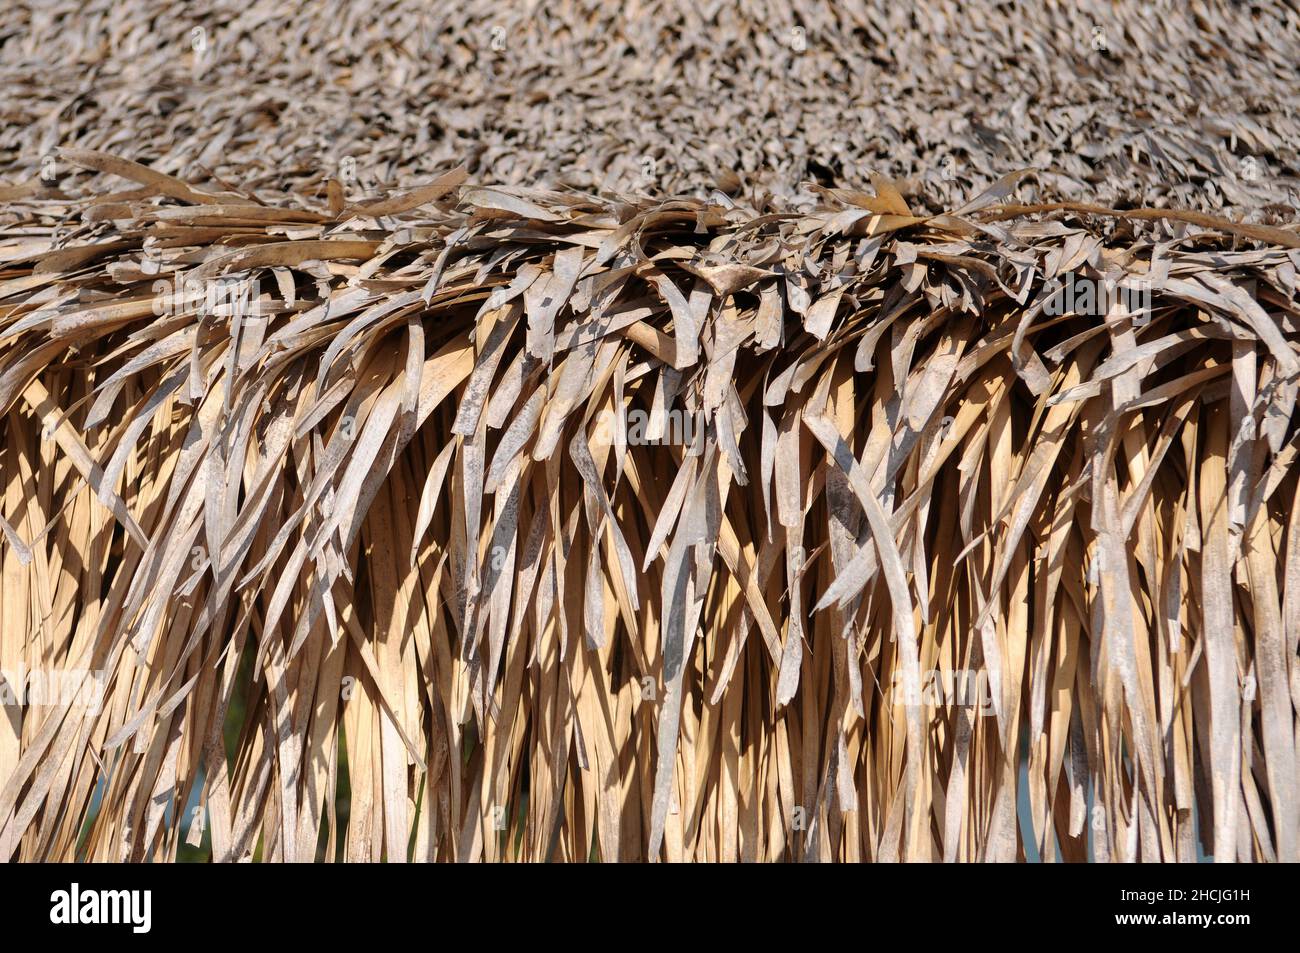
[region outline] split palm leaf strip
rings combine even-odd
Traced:
[[[312,192],[333,176],[355,192],[407,187],[426,181],[449,161],[464,161],[473,180],[525,186],[707,197],[709,187],[765,189],[787,202],[808,197],[807,182],[857,187],[874,171],[891,174],[914,208],[950,210],[1015,168],[1041,168],[1040,188],[1057,198],[1122,206],[1155,205],[1285,222],[1300,202],[1300,6],[1292,0],[1151,0],[975,2],[968,0],[841,0],[794,4],[784,0],[640,0],[625,4],[583,0],[385,0],[380,4],[349,0],[13,0],[0,7],[0,196],[85,182],[86,172],[58,158],[58,146],[110,151],[194,181],[222,180],[261,192]]]
[[[1297,860],[1300,543],[1294,411],[1300,356],[1300,233],[1187,212],[1012,204],[1015,176],[947,215],[920,214],[883,178],[871,192],[821,190],[814,208],[754,207],[724,196],[653,201],[473,185],[458,168],[416,189],[361,204],[278,208],[97,153],[72,150],[63,160],[133,181],[128,189],[68,204],[34,195],[9,202],[0,239],[0,665],[11,697],[45,677],[45,697],[7,705],[0,723],[0,858],[165,861],[199,844],[217,861],[374,860]]]

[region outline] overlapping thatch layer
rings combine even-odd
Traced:
[[[1046,195],[1065,200],[1232,211],[1239,218],[1292,221],[1300,198],[1300,9],[1285,0],[1111,0],[1099,4],[1064,0],[840,0],[791,4],[785,0],[514,0],[297,0],[7,0],[0,8],[0,183],[20,189],[40,174],[66,188],[80,183],[77,169],[51,161],[59,146],[108,150],[194,181],[230,182],[262,192],[318,190],[329,177],[348,177],[353,194],[423,182],[446,160],[465,161],[474,180],[650,195],[706,193],[716,183],[742,192],[769,191],[785,202],[808,194],[804,183],[857,187],[874,171],[894,176],[913,205],[950,209],[1012,170],[1035,167]]]
[[[359,206],[289,210],[203,189],[101,155],[73,152],[62,160],[136,180],[68,217],[13,205],[0,250],[1,669],[84,675],[86,691],[7,710],[0,727],[0,857],[170,858],[188,837],[222,859],[1014,859],[1018,857],[1298,860],[1296,708],[1300,695],[1300,509],[1296,508],[1300,233],[1175,213],[1011,206],[1014,181],[943,217],[916,216],[894,186],[822,194],[817,210],[795,216],[714,199],[637,204],[468,184],[453,170],[419,191]]]

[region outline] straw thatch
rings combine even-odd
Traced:
[[[824,191],[804,214],[732,199],[621,200],[470,184],[454,169],[414,192],[352,205],[335,185],[318,205],[274,206],[97,153],[68,150],[59,161],[133,181],[81,204],[75,224],[38,197],[10,206],[0,276],[1,668],[103,674],[101,703],[8,708],[0,729],[0,858],[159,859],[202,837],[216,859],[1018,859],[1297,859],[1296,703],[1300,700],[1300,509],[1296,508],[1300,233],[1187,212],[1014,204],[1017,176],[944,216],[922,215],[884,178],[870,192]],[[1117,292],[1103,306],[1054,293],[1060,281]]]

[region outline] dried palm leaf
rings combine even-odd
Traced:
[[[199,842],[218,860],[830,860],[1195,859],[1296,860],[1300,520],[1296,503],[1299,233],[1199,214],[1068,205],[1011,205],[1015,176],[958,210],[929,216],[882,178],[873,193],[825,190],[803,214],[723,200],[621,201],[505,186],[463,187],[464,171],[376,203],[275,206],[94,153],[72,150],[62,160],[134,179],[131,190],[82,200],[75,230],[40,197],[14,198],[0,249],[0,664],[15,694],[50,672],[77,685],[0,720],[0,858],[170,859]]]

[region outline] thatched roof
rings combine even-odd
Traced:
[[[1014,204],[1018,176],[944,215],[925,214],[882,177],[868,191],[822,191],[803,213],[713,197],[639,201],[477,184],[455,169],[416,192],[348,205],[339,189],[285,208],[76,149],[59,161],[118,177],[109,192],[56,216],[42,195],[11,204],[0,253],[0,449],[4,462],[0,665],[103,673],[103,704],[30,709],[0,748],[0,855],[73,857],[98,784],[103,797],[83,849],[97,859],[169,856],[206,830],[215,858],[345,858],[1010,859],[1020,857],[1195,859],[1195,830],[1216,858],[1297,858],[1294,692],[1300,613],[1300,538],[1295,534],[1298,233],[1191,213]],[[1016,792],[1027,787],[1030,829],[1018,834]],[[198,786],[206,829],[181,811]]]
[[[900,859],[1299,860],[1300,610],[1299,426],[1300,262],[1300,15],[1292,3],[685,2],[309,3],[21,0],[0,5],[0,774],[0,859]]]
[[[1300,14],[1293,4],[1150,1],[1095,4],[1036,0],[996,3],[878,1],[793,4],[771,0],[606,3],[569,0],[350,3],[225,0],[196,6],[179,0],[16,0],[0,7],[0,182],[23,185],[58,146],[109,151],[200,182],[212,176],[264,193],[319,190],[351,160],[356,195],[426,182],[446,163],[464,162],[476,181],[661,196],[723,189],[809,201],[808,182],[860,189],[875,171],[898,180],[908,198],[934,211],[954,208],[1007,173],[1037,167],[1044,199],[1218,210],[1261,221],[1292,221],[1300,198]],[[79,184],[63,166],[46,171],[66,186]]]

